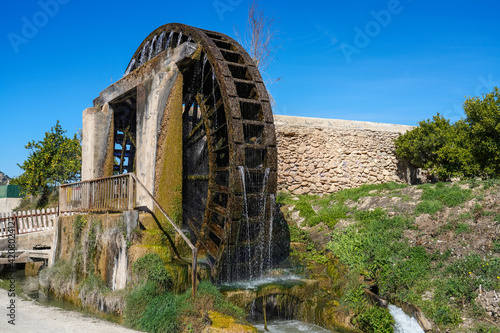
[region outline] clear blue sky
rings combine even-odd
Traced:
[[[500,2],[494,0],[468,1],[388,0],[376,1],[281,1],[261,0],[261,6],[267,15],[275,18],[282,45],[268,71],[271,77],[282,77],[281,82],[268,86],[276,101],[275,114],[368,121],[413,125],[439,112],[454,121],[463,116],[461,105],[466,96],[482,95],[500,83]],[[166,1],[150,0],[145,1],[117,0],[109,1],[77,0],[3,1],[0,17],[0,122],[0,170],[12,177],[22,172],[15,163],[22,163],[29,154],[24,145],[31,140],[40,140],[58,119],[71,136],[81,127],[81,113],[104,88],[121,78],[134,51],[149,33],[165,23],[178,22],[202,28],[219,31],[234,37],[234,27],[244,31],[248,4],[247,0]]]

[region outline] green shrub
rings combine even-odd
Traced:
[[[289,225],[290,237],[290,242],[307,243],[308,241],[308,232],[300,228],[295,225]]]
[[[213,284],[207,281],[202,281],[198,286],[196,303],[196,307],[204,310],[207,305],[211,306],[213,310],[221,313],[226,315],[235,317],[242,320],[245,316],[244,310],[236,306],[227,300]],[[186,293],[188,296],[190,293],[190,289]]]
[[[167,292],[156,297],[150,301],[138,322],[138,328],[145,331],[153,333],[161,332],[170,333],[178,333],[180,324],[179,317],[182,308],[186,303],[182,302],[180,297]]]
[[[144,278],[153,283],[161,290],[165,290],[169,289],[172,285],[172,279],[161,258],[158,254],[154,253],[150,253],[138,259],[133,265],[133,270],[140,278]]]
[[[470,97],[463,104],[466,117],[452,124],[438,113],[432,120],[421,121],[418,127],[398,137],[395,141],[397,155],[414,165],[429,170],[443,180],[453,177],[487,178],[496,177],[500,175],[500,125],[500,92],[496,86],[491,93],[485,94],[482,98],[476,97]]]
[[[299,216],[307,218],[312,216],[316,215],[316,213],[313,209],[310,203],[302,201],[300,201],[295,205],[295,209],[299,211]]]
[[[355,318],[356,324],[362,332],[373,333],[391,333],[394,331],[393,328],[394,320],[388,310],[383,308],[374,306],[363,312]]]

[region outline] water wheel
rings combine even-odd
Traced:
[[[178,65],[183,78],[183,224],[190,229],[200,251],[204,251],[213,267],[214,278],[220,281],[226,281],[257,276],[276,259],[270,246],[273,236],[273,215],[277,182],[277,160],[276,139],[270,100],[261,76],[253,60],[235,40],[221,33],[204,30],[181,24],[174,23],[164,25],[154,31],[142,42],[128,65],[126,74],[164,51],[186,43],[196,43],[198,50],[193,58]]]

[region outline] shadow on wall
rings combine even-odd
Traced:
[[[410,185],[415,185],[427,183],[432,183],[437,182],[436,177],[432,175],[426,170],[421,169],[416,167],[409,162],[398,157],[397,158],[398,161],[397,166],[397,176],[403,181]]]

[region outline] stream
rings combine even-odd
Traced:
[[[43,305],[56,307],[71,311],[75,311],[88,314],[92,316],[97,316],[87,312],[81,308],[68,301],[61,300],[46,294],[39,290],[39,286],[38,277],[26,277],[23,270],[18,270],[16,278],[18,285],[22,290],[24,294]],[[275,333],[316,333],[335,332],[313,324],[306,323],[296,320],[275,319],[267,321],[268,332]],[[301,278],[298,275],[290,274],[286,276],[261,278],[249,281],[240,281],[221,285],[221,288],[255,289],[263,285],[270,283],[278,283],[286,285],[293,284]],[[415,319],[405,314],[402,309],[394,305],[389,305],[389,311],[395,320],[394,333],[422,333],[424,332]],[[252,323],[253,325],[264,332],[264,323],[260,321]],[[118,322],[118,318],[110,318],[106,316],[108,320]]]

